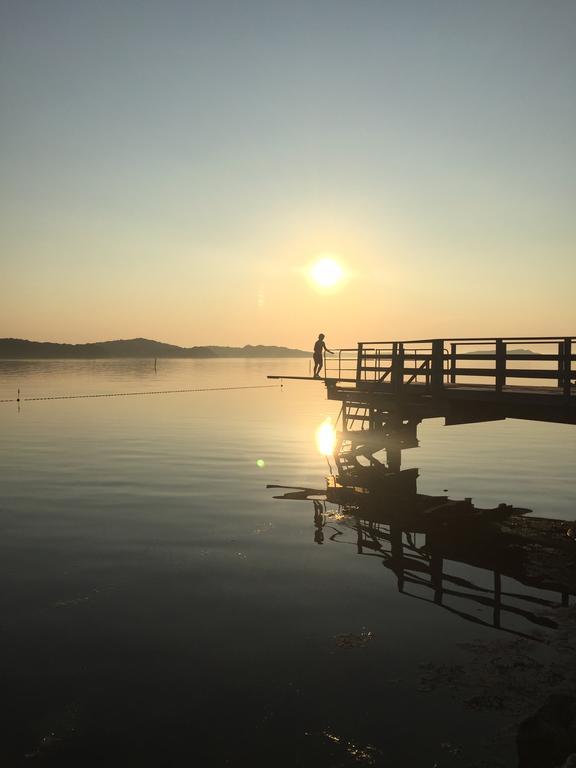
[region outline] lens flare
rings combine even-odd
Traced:
[[[326,456],[330,456],[333,455],[336,443],[336,431],[332,424],[331,418],[328,416],[316,431],[316,441],[317,447],[320,453]]]

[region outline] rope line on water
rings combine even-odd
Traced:
[[[282,384],[273,384],[271,385],[254,385],[240,386],[218,387],[194,388],[136,392],[123,392],[73,395],[45,396],[41,397],[21,397],[9,399],[0,399],[0,403],[28,402],[35,401],[59,400],[116,397],[166,394],[217,391],[243,390],[252,389],[275,388],[282,387]]]

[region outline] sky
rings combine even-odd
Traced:
[[[178,344],[276,344],[308,348],[322,330],[330,347],[348,347],[359,341],[451,336],[576,335],[576,2],[572,0],[240,0],[0,0],[0,336],[73,343],[142,336]],[[307,268],[325,253],[340,263],[346,279],[330,290],[320,288],[309,279]]]

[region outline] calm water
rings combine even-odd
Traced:
[[[470,623],[438,605],[399,594],[394,576],[377,558],[356,555],[355,535],[345,519],[328,518],[323,546],[316,545],[312,503],[275,500],[267,483],[323,488],[328,465],[315,446],[314,431],[327,416],[337,417],[338,403],[327,402],[322,384],[294,382],[275,388],[101,399],[0,404],[0,499],[2,602],[0,625],[2,695],[6,713],[1,748],[8,765],[140,766],[227,765],[329,766],[368,765],[431,767],[467,765],[490,734],[502,727],[497,713],[467,711],[445,691],[421,692],[419,683],[422,663],[459,663],[461,641],[496,637],[498,630]],[[450,428],[432,419],[419,427],[420,447],[404,451],[403,467],[420,467],[419,492],[471,498],[478,505],[516,504],[544,517],[576,518],[576,427],[510,421]],[[267,372],[308,372],[308,360],[160,361],[156,372],[152,361],[0,362],[0,397],[50,395],[267,384]],[[373,633],[365,648],[340,648],[335,635]],[[482,584],[490,577],[477,569],[455,565],[453,572]],[[521,619],[505,619],[512,630]]]

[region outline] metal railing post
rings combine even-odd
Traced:
[[[360,383],[361,379],[362,366],[363,350],[363,343],[359,342],[357,346],[357,360],[356,377],[356,381],[357,385]]]
[[[397,352],[398,346],[397,342],[393,342],[392,345],[391,357],[390,366],[391,371],[390,375],[390,379],[392,387],[396,392],[398,389],[398,385],[397,356]]]
[[[452,342],[450,346],[451,351],[450,358],[450,383],[455,385],[456,381],[456,366],[457,360],[456,362],[457,344]]]

